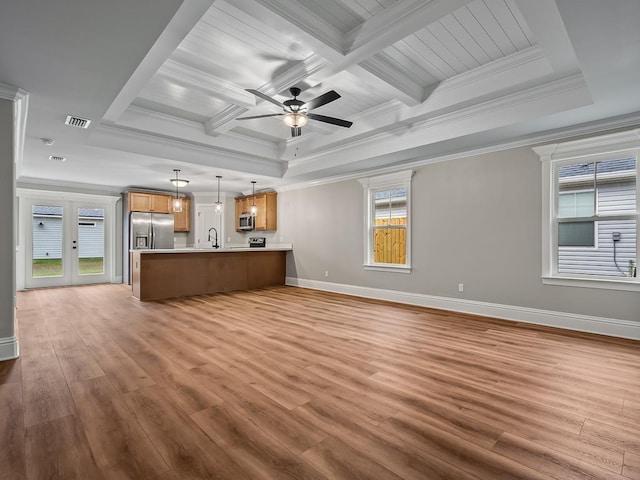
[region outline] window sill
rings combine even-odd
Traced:
[[[372,271],[381,271],[399,273],[404,273],[408,274],[411,273],[411,267],[402,265],[392,264],[387,265],[383,264],[364,264],[364,269]]]
[[[640,282],[638,278],[632,279],[611,279],[595,278],[575,277],[541,276],[542,283],[546,285],[552,285],[599,289],[640,292]]]

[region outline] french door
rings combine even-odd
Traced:
[[[25,238],[25,287],[31,288],[111,282],[110,239],[112,204],[107,202],[73,201],[58,199],[46,199],[28,198],[24,204]]]

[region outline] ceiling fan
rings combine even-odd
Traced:
[[[308,119],[319,121],[343,127],[349,128],[353,123],[342,119],[310,113],[311,110],[319,107],[336,100],[341,97],[336,91],[332,90],[321,95],[307,102],[302,101],[297,99],[301,92],[300,88],[292,87],[288,90],[294,98],[281,102],[257,90],[251,89],[245,89],[249,92],[282,108],[284,113],[278,113],[237,118],[237,120],[244,120],[280,116],[284,116],[284,123],[291,128],[292,137],[297,137],[301,135],[301,127],[307,124]]]

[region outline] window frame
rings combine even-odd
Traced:
[[[634,213],[614,215],[601,215],[597,209],[598,191],[595,192],[596,208],[594,215],[590,217],[575,217],[574,222],[579,220],[596,222],[611,220],[636,220],[636,266],[640,256],[640,143],[640,130],[633,131],[532,148],[542,161],[542,267],[541,278],[542,284],[629,291],[640,291],[640,277],[617,277],[571,274],[558,274],[558,224],[557,217],[559,190],[558,171],[561,166],[579,163],[589,163],[628,157],[636,157],[636,209]]]
[[[366,270],[405,273],[411,273],[411,181],[414,171],[409,170],[390,174],[358,179],[363,186],[364,196],[364,257],[363,268]],[[407,214],[405,227],[398,226],[394,228],[406,228],[406,264],[377,263],[373,261],[374,232],[376,228],[375,221],[375,192],[395,188],[404,188],[406,192],[406,210]]]

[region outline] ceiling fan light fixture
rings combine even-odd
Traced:
[[[287,126],[292,127],[302,127],[306,125],[308,121],[308,117],[302,113],[287,113],[284,117],[284,122]]]

